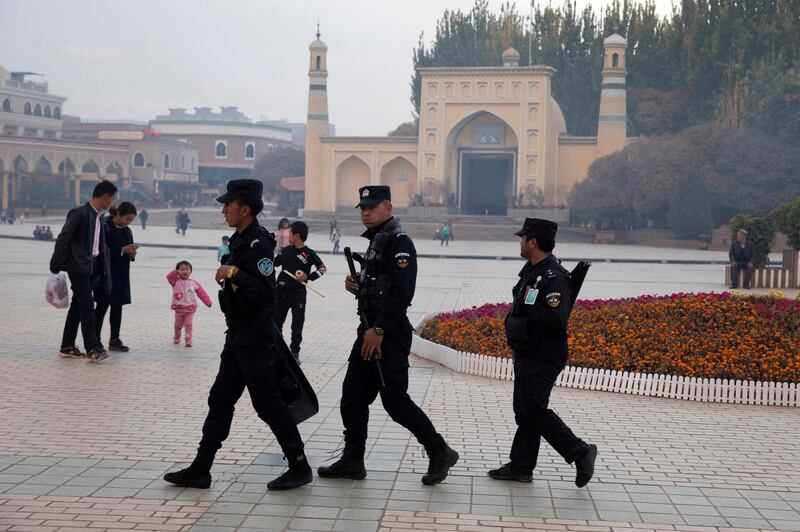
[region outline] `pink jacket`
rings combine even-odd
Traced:
[[[168,282],[172,285],[173,289],[171,308],[177,312],[188,313],[194,313],[197,309],[197,296],[208,307],[212,307],[212,302],[209,296],[201,284],[197,281],[193,279],[183,280],[175,269],[166,274]]]

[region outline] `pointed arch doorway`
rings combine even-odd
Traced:
[[[512,127],[497,115],[486,111],[479,111],[469,115],[457,123],[450,132],[447,139],[447,147],[452,155],[451,162],[455,164],[457,189],[456,193],[459,210],[462,214],[477,215],[494,215],[505,216],[517,185],[517,166],[518,138]]]

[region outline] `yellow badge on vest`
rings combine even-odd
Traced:
[[[559,306],[561,301],[561,296],[560,292],[552,292],[546,295],[546,301],[550,307],[555,308]]]

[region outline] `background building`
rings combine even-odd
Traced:
[[[199,181],[208,188],[222,189],[228,180],[249,177],[257,159],[271,148],[278,145],[290,145],[292,141],[292,132],[291,128],[262,123],[254,123],[235,107],[221,107],[220,113],[213,113],[209,107],[196,107],[193,114],[189,113],[183,108],[171,108],[168,115],[159,115],[149,124],[152,131],[163,138],[170,138],[190,143],[197,148]]]
[[[122,187],[127,186],[129,173],[128,152],[124,146],[101,142],[89,142],[62,139],[63,122],[62,107],[67,98],[50,93],[47,83],[41,80],[31,80],[34,74],[26,72],[10,72],[0,65],[0,160],[0,208],[56,207],[73,205],[87,199],[97,181],[105,178],[117,182]]]
[[[65,139],[79,140],[89,142],[101,142],[125,148],[127,153],[126,164],[128,165],[130,178],[125,189],[120,192],[121,197],[134,201],[152,204],[158,204],[169,201],[179,205],[194,205],[204,202],[207,197],[216,194],[217,190],[205,191],[198,178],[198,151],[196,147],[186,142],[160,136],[151,130],[147,124],[142,122],[115,120],[83,120],[68,116],[63,125],[63,135]]]
[[[392,185],[394,205],[400,209],[419,204],[447,206],[462,214],[506,215],[511,207],[564,206],[572,186],[585,177],[590,164],[598,158],[622,149],[626,143],[625,39],[617,34],[606,38],[598,135],[594,137],[571,137],[566,134],[566,126],[561,109],[551,93],[551,83],[556,70],[545,65],[519,66],[519,53],[512,48],[503,52],[503,67],[419,68],[422,87],[418,137],[337,137],[330,134],[327,99],[327,46],[317,36],[309,48],[309,90],[306,141],[306,210],[331,212],[340,209],[353,209],[357,188],[369,184]]]

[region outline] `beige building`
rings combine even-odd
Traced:
[[[626,142],[625,39],[617,34],[606,38],[598,137],[574,137],[567,135],[565,122],[560,107],[551,94],[551,82],[557,71],[545,65],[519,66],[519,52],[511,48],[503,52],[503,67],[420,68],[422,86],[418,137],[330,137],[327,99],[327,47],[318,36],[310,46],[308,124],[306,132],[306,211],[332,212],[341,209],[352,209],[357,188],[369,184],[386,184],[392,187],[393,202],[398,209],[420,204],[449,206],[458,213],[506,215],[510,207],[563,206],[573,185],[584,178],[591,163],[598,158],[622,149]]]

